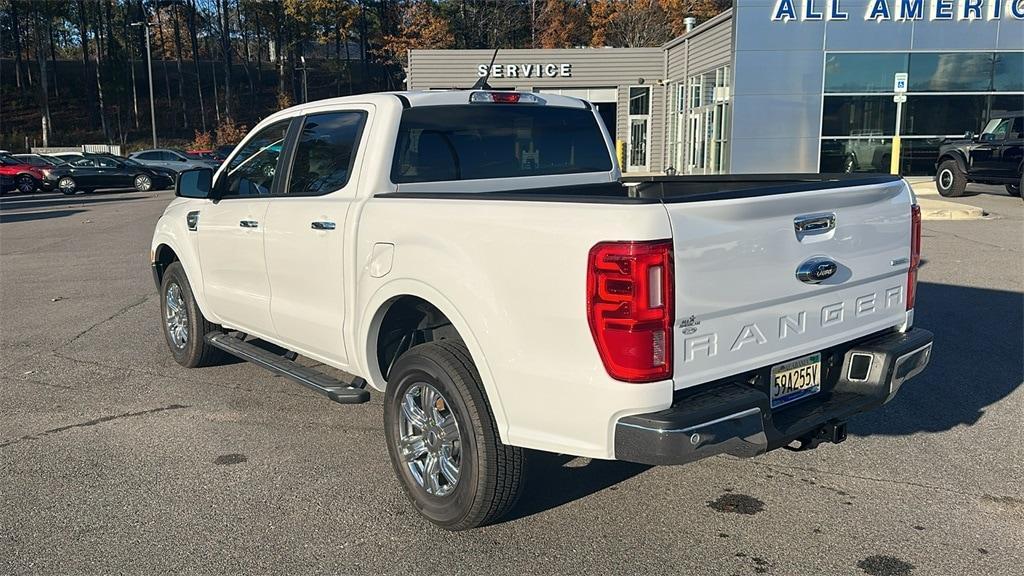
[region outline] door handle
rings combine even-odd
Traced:
[[[315,221],[311,223],[311,229],[316,230],[335,230],[336,226],[335,222],[329,221]]]
[[[242,220],[239,222],[239,226],[245,228],[258,228],[258,222],[254,220]]]
[[[794,219],[794,228],[797,233],[823,232],[831,230],[835,228],[835,222],[836,218],[834,213],[822,214],[799,216]]]

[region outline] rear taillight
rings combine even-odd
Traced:
[[[600,356],[609,375],[618,380],[629,382],[650,382],[672,377],[672,338],[674,287],[671,239],[646,242],[606,242],[597,244],[590,250],[587,280],[587,308],[589,325]]]
[[[915,204],[911,206],[912,216],[911,244],[910,249],[910,267],[908,273],[906,309],[911,310],[914,308],[916,296],[917,276],[921,253],[921,228],[922,224],[920,206]]]

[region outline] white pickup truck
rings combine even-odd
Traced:
[[[156,226],[151,255],[167,344],[178,363],[190,367],[212,364],[225,352],[261,365],[342,403],[367,402],[371,386],[383,395],[385,432],[392,464],[414,506],[429,520],[448,529],[472,528],[496,520],[512,507],[523,487],[525,449],[652,464],[680,464],[722,453],[748,457],[785,446],[802,449],[844,440],[846,418],[885,403],[929,362],[932,334],[912,327],[921,220],[909,185],[897,177],[808,175],[669,177],[623,183],[611,140],[596,110],[585,101],[562,96],[482,90],[372,94],[320,101],[284,110],[259,123],[219,169],[185,170],[178,179],[176,194]],[[297,355],[337,369],[351,377],[328,376]]]

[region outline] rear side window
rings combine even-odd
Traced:
[[[356,151],[366,116],[362,110],[316,114],[306,117],[294,152],[294,161],[287,193],[294,195],[317,195],[326,194],[343,188],[350,178]]]
[[[414,107],[404,111],[400,125],[391,175],[393,183],[405,183],[519,177],[608,171],[612,169],[610,156],[595,116],[589,110],[522,104],[471,104],[454,106]]]

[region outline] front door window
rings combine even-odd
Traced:
[[[271,195],[279,157],[282,151],[290,120],[283,120],[265,128],[248,141],[244,146],[231,160],[222,182],[218,182],[218,187],[223,186],[223,196],[262,196]]]

